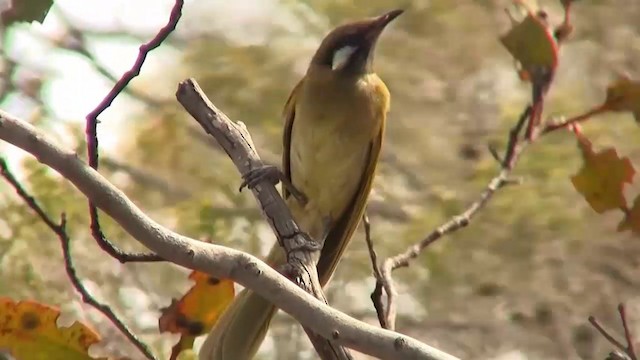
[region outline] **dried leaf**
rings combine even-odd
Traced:
[[[56,322],[60,314],[59,310],[50,306],[27,300],[16,302],[8,298],[0,298],[0,348],[8,350],[13,357],[22,360],[58,359],[79,360],[95,360],[88,353],[89,347],[100,340],[99,335],[86,325],[79,322],[74,323],[68,327],[58,327]]]
[[[552,73],[557,66],[558,58],[558,45],[554,37],[553,32],[549,27],[546,20],[535,14],[529,12],[527,16],[520,22],[516,22],[508,32],[499,39],[510,53],[520,64],[522,69],[520,72],[521,79],[528,79],[532,78],[531,74],[538,72],[542,69],[549,69]]]
[[[582,168],[570,179],[577,191],[583,195],[585,199],[596,212],[602,213],[608,210],[625,208],[627,206],[623,191],[625,183],[631,183],[634,175],[635,171],[628,157],[620,158],[614,148],[608,148],[599,152],[595,152],[591,143],[579,130],[574,130],[577,138],[579,147],[582,152],[584,162]]]
[[[636,122],[640,123],[640,81],[631,79],[627,76],[621,75],[608,87],[604,106],[609,110],[619,112],[629,111],[634,115]]]
[[[172,348],[171,360],[176,359],[183,350],[192,348],[195,337],[207,333],[215,324],[219,317],[233,300],[235,293],[233,281],[226,279],[218,279],[201,272],[193,271],[188,277],[196,282],[180,300],[173,300],[170,306],[162,310],[162,314],[159,320],[159,328],[161,332],[169,332],[183,334],[178,343]]]

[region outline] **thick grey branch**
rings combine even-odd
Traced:
[[[300,323],[327,338],[331,338],[340,344],[382,359],[417,359],[452,360],[456,358],[407,336],[368,325],[328,306],[305,292],[269,266],[257,258],[237,250],[194,240],[165,228],[148,217],[119,190],[78,158],[75,153],[57,146],[42,133],[26,122],[15,118],[0,110],[0,138],[30,153],[42,163],[55,170],[76,186],[83,194],[117,222],[131,235],[151,250],[173,263],[192,269],[202,271],[217,277],[229,278],[263,296],[297,319]]]

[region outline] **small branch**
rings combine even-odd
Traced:
[[[516,125],[510,130],[508,142],[504,156],[494,155],[497,159],[501,159],[501,168],[498,174],[488,184],[477,200],[470,205],[467,209],[440,226],[417,243],[411,246],[402,253],[386,259],[383,263],[380,270],[381,275],[372,294],[372,300],[377,312],[382,303],[382,288],[386,294],[387,300],[386,308],[381,325],[386,328],[393,330],[395,328],[396,310],[395,300],[397,296],[397,291],[391,275],[392,271],[401,267],[409,266],[410,262],[422,253],[425,248],[444,236],[467,226],[477,213],[483,209],[497,191],[503,187],[511,183],[510,174],[526,144],[519,142],[519,136],[528,120],[531,121],[532,106],[528,106],[521,115]]]
[[[173,232],[149,218],[118,189],[93,169],[79,159],[74,152],[57,146],[44,134],[26,122],[15,118],[0,110],[0,138],[30,153],[42,163],[57,171],[79,189],[83,194],[117,222],[128,233],[154,252],[177,265],[207,273],[215,277],[228,278],[252,290],[294,317],[304,326],[310,328],[325,338],[330,338],[339,344],[380,359],[400,359],[455,360],[456,358],[410,337],[369,325],[332,308],[308,294],[261,260],[241,251],[188,238]]]
[[[608,341],[613,345],[622,351],[626,353],[626,347],[611,335],[598,321],[594,316],[589,316],[588,320],[597,331]]]
[[[101,303],[95,299],[83,285],[78,275],[72,260],[70,245],[70,240],[66,228],[66,215],[62,212],[60,223],[54,222],[39,204],[35,198],[28,193],[11,172],[4,158],[0,158],[0,174],[14,189],[18,195],[25,203],[28,207],[32,209],[45,224],[48,227],[57,235],[61,243],[64,261],[65,269],[70,280],[74,288],[80,293],[83,302],[91,306],[100,312],[109,319],[130,342],[143,353],[147,359],[155,360],[155,357],[147,345],[142,342],[118,317],[109,306]]]
[[[299,229],[292,216],[288,207],[271,181],[265,180],[259,184],[252,190],[266,219],[276,235],[279,242],[284,248],[287,255],[288,263],[285,271],[292,280],[302,288],[322,301],[326,301],[317,273],[316,267],[319,257],[319,250],[309,249],[309,241],[306,235]],[[252,169],[264,166],[255,148],[250,135],[243,123],[234,123],[211,103],[194,79],[189,79],[180,83],[176,96],[178,100],[183,106],[208,134],[214,137],[236,166],[241,174],[245,174]],[[326,339],[333,339],[335,335],[329,338],[321,338],[305,329],[316,350],[323,359],[349,359],[348,351],[334,344],[327,344]]]
[[[98,145],[97,132],[98,116],[108,108],[119,94],[125,89],[132,79],[138,76],[149,52],[159,47],[166,38],[174,31],[181,16],[184,0],[176,0],[171,12],[167,24],[159,30],[155,37],[145,44],[141,45],[139,49],[138,55],[132,67],[124,73],[109,92],[94,109],[86,117],[86,127],[89,164],[92,168],[97,169],[98,165]]]
[[[579,115],[561,122],[547,124],[542,130],[541,135],[544,135],[560,129],[568,128],[572,125],[580,123],[585,121],[596,115],[600,114],[609,110],[607,104],[603,104],[586,112],[586,113]]]
[[[615,352],[610,353],[609,358],[612,359],[619,359],[638,360],[634,347],[634,340],[628,325],[625,306],[622,303],[618,305],[618,311],[621,321],[624,333],[624,335],[627,345],[625,346],[606,330],[598,321],[594,316],[590,316],[588,320],[592,325],[607,341],[620,350],[622,354]]]
[[[633,360],[638,360],[635,352],[634,345],[634,340],[628,325],[625,306],[622,303],[618,305],[618,310],[623,327],[626,343],[627,341],[626,354]]]
[[[383,279],[380,270],[377,254],[374,247],[371,235],[371,226],[368,215],[368,208],[363,215],[363,221],[365,233],[365,238],[370,257],[374,276],[376,280],[376,286],[370,296],[377,314],[378,319],[381,327],[387,329],[388,326],[385,315],[384,304],[382,300],[382,285]]]
[[[98,141],[97,132],[98,116],[108,108],[115,99],[140,72],[149,52],[160,46],[165,39],[173,32],[182,14],[182,8],[185,0],[176,0],[171,12],[167,24],[159,30],[155,37],[145,44],[140,46],[138,55],[133,65],[130,70],[126,71],[109,92],[101,101],[86,117],[86,129],[87,151],[89,164],[93,169],[98,169]],[[141,262],[146,262],[163,261],[162,258],[154,254],[129,254],[119,249],[105,237],[100,225],[98,211],[94,203],[89,202],[90,226],[92,235],[98,244],[102,249],[122,263],[134,261]]]

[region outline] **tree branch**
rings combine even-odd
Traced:
[[[288,263],[284,273],[303,289],[326,303],[326,299],[317,275],[316,265],[319,259],[319,250],[323,244],[319,242],[319,247],[315,249],[309,247],[310,243],[308,236],[301,231],[293,219],[288,207],[273,184],[266,179],[252,190],[265,217],[274,231],[279,242],[284,248],[287,254]],[[209,135],[213,136],[237,167],[240,173],[244,174],[263,165],[248,131],[243,123],[234,123],[223,113],[216,108],[206,97],[195,80],[189,79],[180,83],[176,96],[179,101]],[[305,328],[311,342],[322,359],[351,359],[348,351],[328,341],[326,337],[320,336]]]
[[[412,245],[400,254],[387,258],[380,264],[375,260],[373,247],[373,243],[370,238],[369,229],[365,228],[367,232],[367,241],[372,261],[377,280],[375,288],[371,295],[381,326],[391,330],[395,329],[396,315],[396,303],[397,292],[391,273],[398,268],[409,266],[411,260],[419,256],[425,248],[444,236],[467,226],[473,217],[479,213],[498,190],[508,184],[513,183],[509,177],[512,170],[520,154],[527,143],[518,141],[521,132],[527,121],[532,121],[532,106],[528,106],[520,116],[518,121],[509,133],[508,143],[503,157],[501,157],[492,149],[494,156],[500,163],[500,171],[488,184],[477,200],[470,205],[466,210],[451,219],[437,228],[420,241]],[[386,306],[382,306],[383,288],[387,299]]]
[[[75,153],[55,145],[47,137],[25,121],[19,120],[0,110],[0,138],[30,153],[42,163],[57,171],[76,186],[83,194],[117,222],[126,231],[144,245],[165,259],[188,268],[205,272],[213,276],[229,278],[259,294],[290,314],[302,324],[326,338],[330,338],[339,344],[381,359],[413,359],[452,360],[456,358],[407,336],[368,325],[326,305],[305,292],[258,258],[237,250],[194,240],[171,231],[152,220],[137,207],[118,189],[77,157]]]

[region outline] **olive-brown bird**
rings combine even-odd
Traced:
[[[283,186],[284,197],[298,226],[314,240],[325,239],[317,267],[319,280],[323,286],[327,283],[363,214],[372,183],[382,144],[385,122],[390,103],[390,94],[384,83],[373,71],[372,65],[375,46],[382,31],[391,21],[401,14],[403,10],[394,10],[378,17],[339,26],[325,37],[312,59],[306,74],[293,90],[285,106],[284,115],[286,122],[284,130],[283,173],[286,181],[304,195],[306,202],[291,194],[296,191]],[[244,290],[226,311],[206,340],[200,353],[200,360],[236,360],[251,359],[257,351],[265,336],[271,319],[277,309],[273,304],[252,291]],[[266,261],[274,267],[286,263],[286,257],[281,247],[275,244]]]

